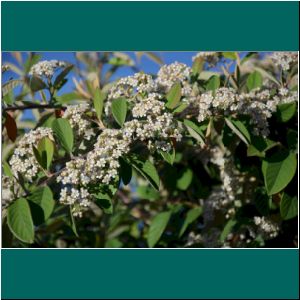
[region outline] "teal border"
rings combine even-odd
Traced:
[[[257,50],[255,51],[290,50],[299,50],[299,2],[126,2],[1,2],[2,20],[2,51],[20,51],[33,50],[38,51],[145,50],[158,51],[219,50],[230,51]],[[205,250],[50,250],[40,249],[13,250],[5,249],[1,251],[2,265],[2,299],[21,298],[25,299],[50,298],[125,298],[129,299],[146,298],[229,298],[233,299],[242,298],[297,299],[299,294],[299,250]]]
[[[33,51],[116,50],[156,50],[160,51],[223,50],[246,51],[299,50],[299,2],[250,2],[246,1],[234,2],[117,2],[61,2],[11,2],[3,1],[2,6],[2,51]]]
[[[2,298],[42,299],[46,298],[93,299],[99,298],[108,299],[120,298],[131,299],[145,298],[183,299],[298,299],[298,284],[299,276],[298,267],[299,261],[298,250],[170,250],[145,250],[141,249],[133,250],[87,250],[2,250]]]

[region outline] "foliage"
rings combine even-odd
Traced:
[[[271,54],[249,53],[245,56],[237,52],[199,52],[191,62],[192,68],[180,63],[165,65],[159,56],[151,52],[136,52],[136,59],[122,52],[76,53],[76,64],[59,61],[41,61],[41,56],[30,52],[24,61],[25,54],[13,52],[15,63],[3,63],[2,72],[14,72],[13,78],[2,83],[2,226],[9,229],[3,237],[3,245],[11,247],[175,247],[296,247],[298,206],[297,191],[297,143],[298,58],[296,53],[275,53]],[[142,55],[162,66],[156,75],[139,72],[139,60]],[[113,81],[112,77],[121,67],[135,71],[134,75]],[[32,111],[32,117],[28,117],[27,111]],[[72,88],[65,89],[67,82]]]

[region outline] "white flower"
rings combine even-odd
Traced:
[[[51,60],[49,61],[41,61],[31,67],[29,74],[30,75],[40,76],[40,77],[44,76],[51,79],[57,69],[66,66],[66,63],[62,61],[55,60]]]
[[[292,65],[292,64],[296,64],[298,61],[298,56],[297,52],[274,52],[271,56],[271,58],[274,62],[275,65],[282,68],[285,71],[291,70],[290,69]]]

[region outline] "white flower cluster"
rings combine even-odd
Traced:
[[[91,196],[86,189],[82,188],[78,189],[65,187],[61,190],[60,195],[60,202],[63,204],[72,206],[71,207],[71,213],[76,217],[82,217],[82,213],[88,208],[90,204]]]
[[[47,137],[54,141],[53,136],[52,129],[43,127],[39,127],[38,129],[32,130],[24,135],[18,144],[9,162],[13,173],[16,178],[18,178],[18,172],[26,179],[31,182],[37,174],[40,169],[39,165],[34,155],[33,150],[33,146],[37,146],[38,142],[44,137]]]
[[[261,217],[255,216],[254,218],[254,222],[257,227],[258,234],[260,234],[262,235],[264,239],[271,239],[277,237],[279,233],[280,228],[279,227],[276,223],[271,220],[266,218],[267,217]]]
[[[87,185],[91,183],[104,184],[109,184],[118,177],[119,159],[121,156],[129,151],[129,146],[130,140],[123,136],[122,130],[112,129],[105,129],[99,136],[93,150],[87,153],[86,158],[76,158],[66,163],[66,167],[57,178],[57,182],[62,183],[64,187],[61,191],[59,200],[62,204],[71,205],[74,210],[74,216],[81,216],[83,210],[89,206],[92,196],[88,193]]]
[[[254,133],[258,135],[260,134],[266,137],[269,133],[268,124],[268,120],[276,110],[277,106],[280,104],[294,102],[298,100],[297,92],[292,92],[285,88],[280,88],[278,95],[272,96],[271,95],[269,90],[254,90],[248,93],[244,93],[238,94],[233,88],[218,88],[215,92],[209,91],[202,94],[196,98],[194,105],[198,104],[198,112],[196,107],[198,121],[201,122],[212,116],[221,115],[246,115],[250,117],[250,121],[254,126]]]
[[[2,208],[5,208],[10,205],[11,202],[20,195],[20,186],[15,178],[12,178],[8,176],[4,175],[2,175],[2,183],[1,196],[1,200]]]
[[[271,58],[274,62],[275,65],[281,68],[285,71],[291,70],[290,69],[292,65],[297,63],[298,61],[298,56],[297,52],[274,52],[271,56]]]
[[[91,126],[92,124],[87,114],[89,113],[93,113],[94,109],[88,104],[83,103],[85,104],[83,104],[68,106],[63,115],[63,119],[64,118],[68,119],[72,128],[79,138],[83,138],[87,140],[91,140],[90,139],[95,133],[92,128]]]
[[[213,67],[216,66],[219,61],[219,53],[217,52],[199,52],[191,59],[194,61],[199,58],[203,59],[203,61],[207,63],[209,67]]]
[[[182,86],[182,95],[186,97],[190,96],[192,92],[192,87],[189,81],[192,73],[191,68],[184,64],[182,63],[176,62],[169,65],[165,65],[161,67],[157,75],[156,82],[158,86],[159,89],[165,93],[167,93],[170,89],[176,82],[180,82]]]
[[[41,61],[31,67],[29,74],[30,75],[40,76],[40,77],[44,76],[51,79],[57,69],[60,68],[67,66],[65,65],[67,64],[63,61],[53,60],[48,61],[44,60],[46,61]]]

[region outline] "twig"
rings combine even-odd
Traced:
[[[4,112],[9,111],[23,110],[30,109],[63,109],[66,107],[57,107],[52,105],[54,104],[28,104],[30,105],[18,106],[11,106],[3,108],[3,110]]]

